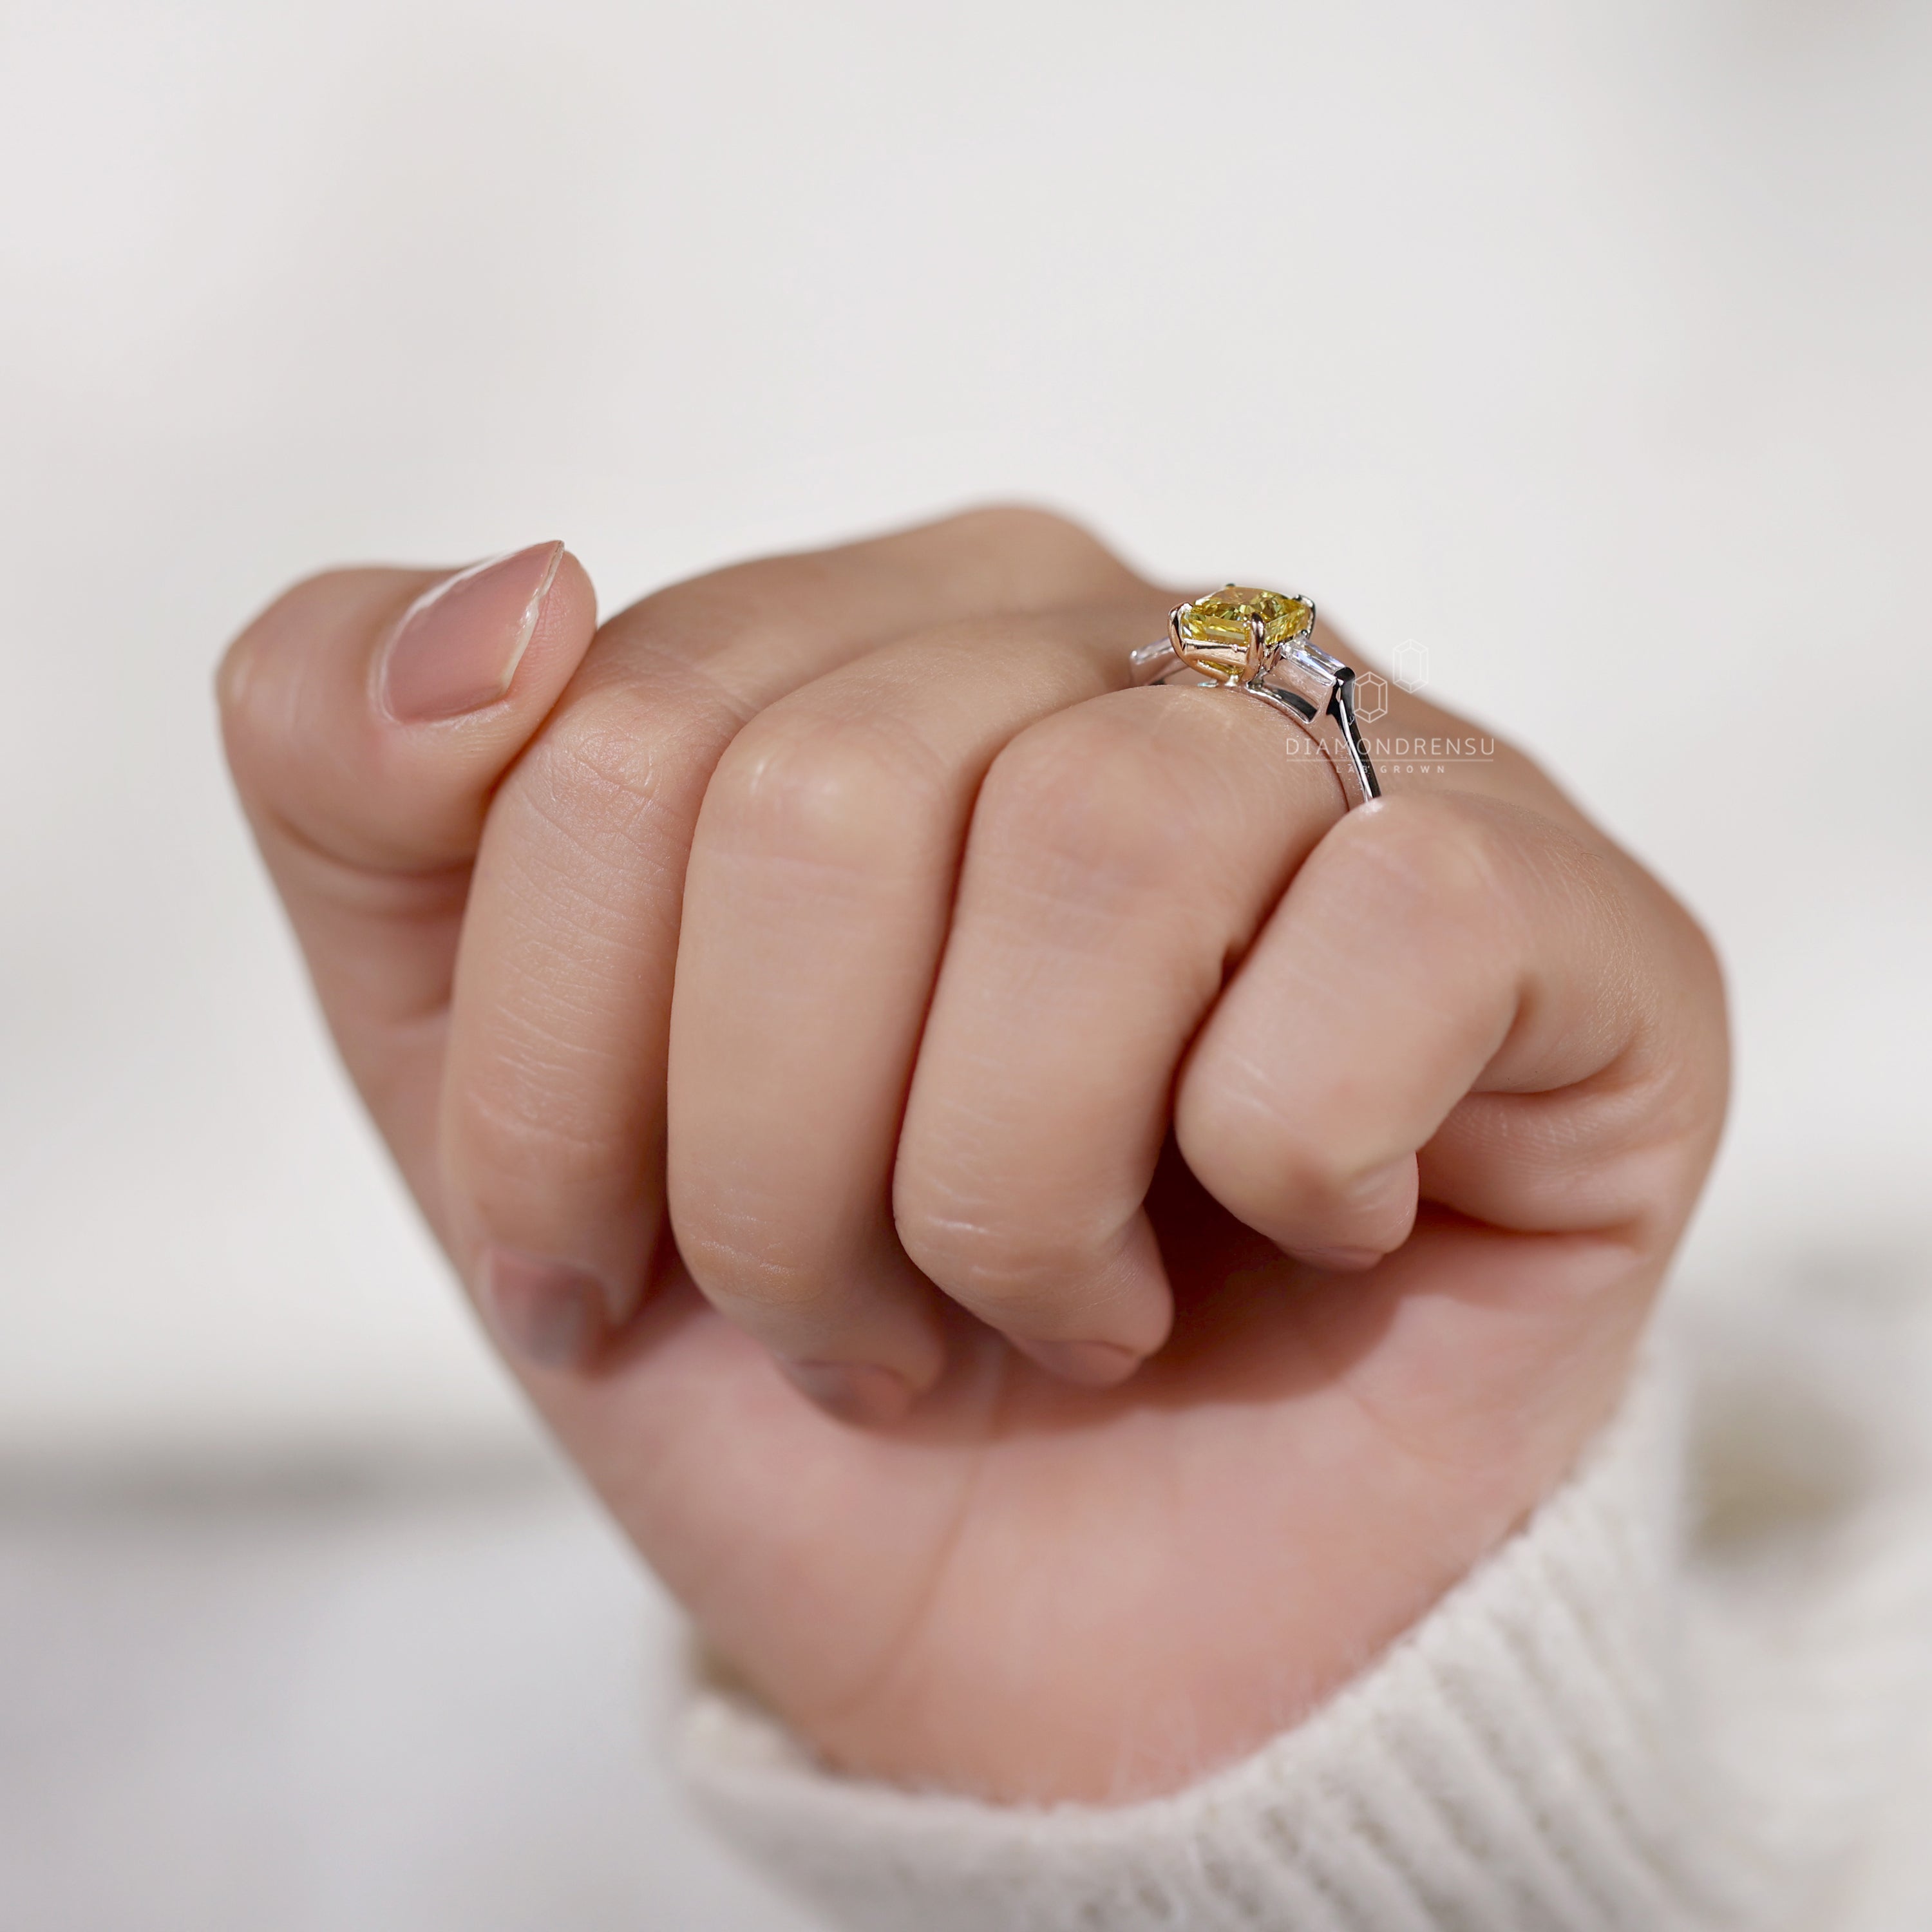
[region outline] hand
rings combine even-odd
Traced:
[[[855,1772],[1018,1798],[1118,1800],[1175,1787],[1291,1724],[1417,1618],[1557,1482],[1616,1401],[1645,1312],[1714,1149],[1726,1079],[1721,990],[1708,949],[1684,913],[1516,753],[1387,782],[1390,797],[1344,818],[1336,779],[1269,706],[1223,691],[1126,688],[1126,658],[1174,602],[1057,518],[997,510],[812,556],[770,559],[672,587],[596,626],[588,580],[554,544],[466,572],[343,571],[297,586],[242,634],[221,673],[225,729],[237,782],[346,1060],[420,1203],[547,1420],[721,1654],[830,1761]],[[1398,693],[1391,736],[1466,736],[1463,722]]]

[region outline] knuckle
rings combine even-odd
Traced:
[[[638,1184],[622,1127],[586,1110],[581,1082],[558,1079],[528,1056],[520,1066],[507,1060],[485,1077],[460,1082],[445,1100],[440,1127],[444,1166],[452,1185],[491,1234],[516,1245],[542,1246],[531,1232],[580,1222],[588,1214],[624,1212],[634,1205]]]
[[[1287,1200],[1307,1204],[1331,1201],[1346,1191],[1354,1170],[1344,1150],[1291,1118],[1292,1096],[1280,1091],[1280,1082],[1242,1077],[1247,1068],[1222,1065],[1185,1080],[1176,1102],[1176,1138],[1189,1166],[1218,1196],[1246,1204]]]
[[[763,714],[734,740],[713,776],[706,800],[733,841],[757,850],[832,867],[856,867],[891,857],[945,809],[944,770],[917,736],[888,716],[856,714],[839,717],[782,706]]]
[[[896,1216],[900,1240],[914,1265],[951,1295],[1001,1326],[1027,1327],[1092,1273],[1098,1245],[1078,1229],[1064,1224],[1029,1228],[1018,1226],[1009,1210],[981,1214],[932,1198],[915,1196],[902,1203]]]
[[[662,796],[664,772],[658,733],[649,728],[645,706],[623,687],[608,686],[565,711],[539,741],[536,764],[542,783],[560,798],[575,801],[594,801],[622,818],[650,810]]]
[[[784,656],[813,636],[817,627],[800,590],[796,560],[768,556],[734,564],[664,586],[614,615],[604,628],[627,661],[684,677],[742,645]]]
[[[680,1255],[694,1280],[709,1300],[736,1310],[784,1318],[805,1317],[820,1309],[829,1298],[826,1270],[804,1258],[786,1253],[762,1221],[740,1225],[728,1216],[674,1210],[673,1218]]]
[[[975,814],[974,833],[1002,857],[1068,883],[1105,881],[1124,896],[1168,886],[1178,874],[1185,876],[1198,840],[1186,802],[1174,794],[1172,771],[1144,738],[1120,729],[1102,704],[1061,713],[1019,736],[998,754],[988,774]]]
[[[1034,540],[1075,542],[1097,547],[1097,540],[1077,520],[1059,512],[1021,500],[995,500],[960,511],[947,521],[955,530],[982,530],[992,534]]]
[[[1468,901],[1490,896],[1499,884],[1499,854],[1492,815],[1478,802],[1460,796],[1424,800],[1400,800],[1361,825],[1354,856],[1358,863],[1373,875],[1373,889],[1399,904]]]
[[[1082,524],[1057,512],[1029,503],[1003,502],[974,507],[932,526],[933,532],[970,554],[982,552],[997,562],[1008,584],[1024,598],[1069,602],[1083,596],[1117,596],[1139,581],[1111,550]]]
[[[1616,865],[1606,852],[1533,809],[1492,799],[1462,794],[1394,801],[1393,808],[1343,821],[1349,838],[1337,843],[1353,874],[1349,890],[1372,896],[1394,929],[1413,933],[1418,943],[1448,940],[1475,957],[1514,934],[1509,943],[1516,952],[1534,952],[1523,935],[1528,922],[1546,920],[1553,908],[1567,904],[1596,926],[1620,930],[1629,917]]]
[[[1091,532],[1075,519],[1043,506],[1016,501],[997,501],[960,512],[949,521],[955,531],[982,536],[994,541],[1085,556],[1095,555],[1111,557],[1112,554]]]
[[[1494,952],[1520,918],[1523,896],[1520,865],[1524,814],[1518,808],[1468,796],[1388,800],[1376,812],[1349,814],[1316,854],[1316,904],[1371,904],[1390,943],[1446,948],[1445,959],[1472,960]]]
[[[1218,1172],[1272,1161],[1274,1145],[1282,1134],[1284,1122],[1268,1083],[1255,1080],[1249,1063],[1216,1050],[1219,1042],[1211,1040],[1181,1079],[1174,1100],[1174,1125],[1178,1141],[1192,1166],[1198,1157]]]
[[[632,872],[638,852],[668,839],[681,850],[688,838],[704,776],[728,739],[729,726],[702,703],[627,681],[603,682],[561,712],[536,741],[513,776],[516,794],[580,848]]]
[[[1176,1144],[1191,1171],[1224,1204],[1257,1226],[1277,1225],[1283,1218],[1319,1222],[1352,1215],[1362,1205],[1362,1191],[1408,1144],[1389,1138],[1392,1123],[1376,1077],[1355,1068],[1318,1072],[1312,1084],[1298,1078],[1271,1046],[1252,1046],[1248,1034],[1211,1032],[1184,1074],[1174,1102]]]

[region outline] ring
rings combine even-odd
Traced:
[[[1324,753],[1342,786],[1347,808],[1352,809],[1382,795],[1380,784],[1360,732],[1354,700],[1355,671],[1311,642],[1316,614],[1314,604],[1304,597],[1230,585],[1206,597],[1178,604],[1169,615],[1167,636],[1132,651],[1130,658],[1136,684],[1169,683],[1222,686],[1246,692],[1270,704],[1300,724]]]

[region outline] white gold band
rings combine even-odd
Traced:
[[[1381,787],[1360,729],[1354,704],[1355,671],[1311,642],[1313,606],[1270,593],[1238,591],[1232,586],[1214,599],[1178,605],[1170,616],[1168,636],[1133,650],[1129,659],[1135,683],[1222,686],[1261,698],[1298,724],[1323,752],[1342,787],[1347,810],[1381,796]],[[1269,636],[1264,617],[1253,608],[1265,601],[1267,608],[1291,605],[1306,611],[1306,620],[1290,638]],[[1249,626],[1252,635],[1237,668],[1230,661],[1222,613]],[[1217,623],[1208,646],[1196,644],[1196,635],[1204,629],[1196,614]]]

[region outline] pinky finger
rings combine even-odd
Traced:
[[[1405,1242],[1421,1194],[1476,1221],[1526,1234],[1620,1231],[1647,1250],[1675,1235],[1712,1150],[1724,1076],[1718,981],[1706,949],[1682,910],[1607,844],[1512,805],[1466,796],[1386,800],[1345,818],[1310,856],[1198,1040],[1176,1094],[1176,1133],[1189,1166],[1226,1208],[1289,1252],[1328,1268],[1366,1268]]]

